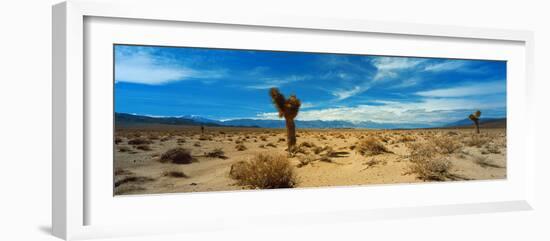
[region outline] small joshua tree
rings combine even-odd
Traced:
[[[478,134],[480,133],[479,126],[479,120],[481,113],[478,109],[475,113],[469,115],[469,119],[473,121],[476,128],[476,133]]]
[[[291,95],[288,99],[285,99],[284,95],[281,94],[277,88],[270,88],[270,95],[274,104],[277,109],[279,114],[279,118],[284,117],[286,122],[287,136],[288,151],[291,153],[296,144],[296,136],[295,125],[294,120],[298,113],[301,103],[299,99],[297,99],[295,95]]]

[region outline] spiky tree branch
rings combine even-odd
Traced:
[[[469,119],[473,121],[476,129],[476,133],[478,134],[480,133],[479,126],[479,119],[481,115],[481,113],[478,109],[475,113],[469,115]]]
[[[280,93],[277,88],[270,88],[270,95],[275,106],[278,111],[279,118],[285,118],[285,122],[287,131],[287,141],[289,154],[293,148],[296,144],[296,136],[295,125],[294,120],[298,114],[301,103],[299,99],[295,95],[291,95],[288,99],[285,99],[284,95]]]

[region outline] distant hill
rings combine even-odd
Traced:
[[[481,118],[480,121],[480,127],[483,128],[506,128],[507,120],[506,118]],[[464,119],[459,121],[458,121],[447,124],[445,127],[459,127],[457,128],[464,127],[469,127],[473,126],[473,122],[469,119]]]
[[[188,118],[182,117],[151,117],[147,116],[137,115],[122,113],[115,113],[115,122],[117,126],[127,126],[142,125],[153,124],[176,125],[185,125],[198,126],[202,125],[209,126],[221,126],[220,124],[212,123],[208,123]]]
[[[255,119],[237,119],[222,121],[214,120],[198,116],[166,117],[154,117],[130,114],[122,113],[115,113],[115,122],[118,127],[128,126],[159,125],[163,125],[214,126],[247,127],[276,128],[285,128],[285,121],[282,119],[275,120]],[[404,129],[427,128],[447,128],[471,126],[472,122],[468,119],[450,123],[433,123],[429,124],[407,123],[381,123],[369,121],[354,122],[341,120],[327,121],[317,120],[307,121],[297,120],[295,121],[297,128],[310,128],[314,129],[337,128],[352,128],[375,129]],[[487,128],[506,127],[506,119],[481,119],[481,126]]]

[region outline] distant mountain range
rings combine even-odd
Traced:
[[[115,113],[115,122],[117,126],[158,125],[186,125],[197,126],[201,125],[208,126],[254,127],[261,128],[284,128],[285,124],[284,120],[247,119],[237,119],[222,121],[214,120],[198,116],[166,117],[155,117],[122,113]],[[415,123],[381,123],[369,121],[354,122],[341,120],[327,121],[317,120],[307,121],[297,120],[295,121],[297,128],[313,128],[317,129],[330,128],[355,128],[378,129],[403,129],[426,128],[436,128],[440,127],[447,128],[454,127],[471,126],[472,122],[468,119],[448,123],[419,124]],[[504,122],[504,128],[506,119],[481,119],[481,125],[488,123]]]
[[[483,119],[484,118],[480,119],[480,126],[483,128],[505,128],[507,119],[505,118],[487,118]],[[471,120],[467,118],[462,120],[450,123],[444,126],[445,127],[459,127],[472,126],[473,124]]]

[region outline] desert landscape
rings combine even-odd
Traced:
[[[507,179],[507,139],[506,60],[457,59],[327,53],[115,44],[114,49],[114,76],[113,195],[204,192],[288,188],[299,188],[487,180]]]
[[[158,126],[120,128],[116,130],[114,195],[183,192],[197,192],[288,187],[292,188],[407,183],[434,181],[456,181],[501,179],[506,178],[506,128],[482,128],[481,134],[476,134],[473,128],[406,130],[317,129],[297,130],[297,147],[293,154],[288,154],[285,129],[206,127],[203,134],[200,126]],[[279,186],[269,186],[269,182],[259,183],[247,182],[245,178],[256,178],[253,173],[237,173],[237,167],[243,163],[252,163],[262,156],[266,158],[279,159],[284,164],[288,161],[288,166],[266,170]],[[249,175],[252,177],[242,177],[238,175]]]

